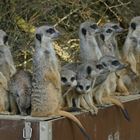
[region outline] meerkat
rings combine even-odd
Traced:
[[[92,98],[91,94],[92,94],[93,83],[91,82],[94,82],[90,79],[83,78],[81,79],[77,79],[76,93],[75,93],[77,96],[75,98],[76,105],[79,107],[82,107],[83,109],[87,110],[93,114],[93,113],[97,114],[98,113],[98,109],[95,105]]]
[[[117,57],[119,59],[121,59],[121,56],[119,51],[116,37],[118,34],[119,33],[123,31],[123,29],[118,25],[120,24],[114,23],[106,23],[102,28],[102,33],[101,31],[100,37],[103,43],[102,44],[100,47],[101,51],[103,55],[109,55]]]
[[[126,118],[127,119],[129,120],[128,114],[127,114],[126,110],[123,105],[120,101],[113,97],[115,94],[117,85],[116,82],[116,76],[114,72],[118,70],[124,69],[125,65],[120,63],[115,57],[111,56],[105,56],[100,59],[100,63],[104,64],[105,67],[106,65],[109,69],[111,73],[109,74],[104,82],[97,86],[93,89],[93,94],[98,104],[103,105],[105,103],[112,103],[120,107],[122,110]]]
[[[80,58],[82,62],[86,62],[92,60],[97,61],[95,60],[99,60],[102,56],[102,54],[99,48],[98,43],[96,37],[100,32],[100,30],[96,23],[95,22],[91,22],[87,21],[85,22],[80,25],[79,33],[80,43]]]
[[[140,33],[140,16],[136,17],[134,17],[130,22],[129,26],[129,30],[124,44],[123,51],[124,58],[123,59],[130,64],[131,68],[135,74],[136,73],[138,76],[139,74],[139,63],[140,59],[139,61],[140,47],[140,37],[139,39]]]
[[[76,87],[77,83],[76,76],[76,72],[73,71],[69,69],[65,68],[62,67],[62,69],[60,73],[61,79],[62,94],[64,101],[64,106],[72,107],[73,106],[72,101],[71,95],[72,96],[73,96],[75,87]]]
[[[31,105],[32,105],[31,110],[31,116],[37,117],[46,117],[54,115],[57,115],[64,116],[74,121],[80,128],[80,129],[87,138],[88,140],[89,138],[86,133],[84,128],[80,122],[75,116],[68,112],[62,110],[61,107],[62,101],[61,84],[61,80],[58,65],[57,59],[55,53],[53,46],[53,40],[59,36],[59,32],[52,26],[45,25],[47,26],[42,26],[36,29],[35,38],[35,51],[33,55],[33,75],[32,86]]]
[[[2,30],[0,30],[0,56],[2,59],[0,61],[0,70],[9,82],[10,78],[11,77],[16,73],[16,69],[13,61],[13,57],[12,57],[10,49],[8,45],[8,37],[6,33]]]
[[[11,111],[13,114],[17,114],[19,109],[20,114],[23,115],[28,115],[30,114],[31,100],[31,86],[32,76],[30,72],[22,70],[20,70],[16,72],[12,77],[9,84],[10,98],[11,98],[10,102],[11,106]]]
[[[3,93],[1,97],[1,105],[3,109],[3,111],[7,112],[7,114],[11,114],[9,112],[9,95],[8,90],[9,90],[8,86],[5,86],[4,85],[3,83],[7,83],[5,84],[8,85],[8,83],[10,79],[11,76],[16,72],[16,68],[15,68],[13,60],[10,49],[8,45],[8,37],[6,33],[2,30],[0,30],[0,68],[1,76],[1,80],[2,86],[1,84],[1,89]],[[4,80],[2,83],[2,78]],[[3,85],[4,87],[2,87]]]

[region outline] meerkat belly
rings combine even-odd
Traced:
[[[106,84],[105,89],[106,94],[107,92],[107,95],[111,95],[115,92],[117,84],[116,86],[116,77],[115,73],[111,73],[111,75],[110,73],[105,83]]]
[[[59,101],[57,93],[58,94],[57,88],[56,90],[53,85],[50,83],[51,84],[47,84],[47,86],[43,88],[36,90],[35,91],[32,95],[32,116],[47,116],[53,114],[59,107],[60,102]]]

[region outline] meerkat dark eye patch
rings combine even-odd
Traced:
[[[98,65],[97,63],[96,68],[100,70],[104,68],[103,65],[99,64]]]
[[[87,69],[86,70],[88,75],[90,75],[92,71],[92,70],[91,66],[87,66]]]
[[[87,29],[83,28],[81,30],[83,35],[85,36],[87,31],[85,30]]]
[[[136,28],[136,23],[132,22],[131,25],[130,25],[133,30],[137,29]]]
[[[67,82],[67,79],[65,77],[61,77],[61,81],[65,83]]]
[[[99,27],[95,24],[89,26],[93,29],[97,29]]]
[[[120,62],[118,60],[114,60],[113,62],[112,60],[112,65],[116,66],[120,65]]]
[[[46,33],[50,33],[51,34],[55,33],[55,30],[52,28],[50,28],[46,30]]]
[[[105,38],[104,34],[100,34],[100,37],[104,42]]]
[[[119,29],[118,25],[115,25],[111,27],[114,29]]]
[[[71,77],[71,81],[73,82],[76,78],[75,77]]]
[[[8,36],[6,36],[8,35],[4,36],[3,40],[5,45],[8,41]]]
[[[91,85],[86,86],[86,90],[87,90],[91,87],[90,86]]]
[[[41,35],[40,34],[36,34],[36,39],[40,41],[41,43]]]
[[[82,90],[83,90],[83,86],[82,85],[78,85],[78,87]]]
[[[112,30],[111,29],[107,29],[106,32],[107,33],[112,33]]]

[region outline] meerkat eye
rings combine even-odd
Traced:
[[[83,86],[82,85],[78,85],[78,87],[82,90],[83,90]]]
[[[107,64],[103,62],[103,64],[102,62],[103,66],[107,67]]]
[[[99,27],[95,24],[89,26],[93,29],[97,29]]]
[[[112,65],[117,66],[121,63],[117,60],[113,60],[115,61],[112,61]]]
[[[130,25],[133,30],[137,29],[136,28],[136,23],[132,22],[131,25]]]
[[[105,36],[102,34],[100,34],[100,38],[104,41],[105,40]]]
[[[120,28],[116,25],[112,26],[113,29],[117,29]]]
[[[90,86],[91,85],[86,86],[86,90],[87,90],[91,87]]]
[[[82,30],[81,30],[83,35],[85,36],[87,31],[85,30],[87,29],[82,28]]]
[[[8,36],[6,34],[6,37],[5,35],[3,39],[4,43],[5,45],[8,40]]]
[[[46,32],[51,34],[55,33],[55,30],[52,28],[50,28],[46,30]]]
[[[98,65],[97,63],[96,68],[100,70],[104,68],[103,65],[99,64]]]
[[[61,81],[65,83],[67,82],[67,79],[65,77],[61,77]]]
[[[106,32],[107,33],[111,33],[113,31],[111,29],[107,29]]]
[[[40,34],[36,34],[36,39],[40,41],[41,43],[41,35]]]
[[[75,77],[71,77],[71,81],[73,82],[76,78]]]

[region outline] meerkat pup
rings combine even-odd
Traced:
[[[64,106],[72,107],[73,106],[72,101],[72,97],[74,93],[76,85],[77,85],[76,74],[77,73],[71,70],[66,68],[62,68],[61,73],[60,71],[61,79],[62,94],[64,101]]]
[[[59,72],[57,59],[55,53],[53,46],[53,40],[58,37],[59,33],[54,27],[45,25],[47,26],[42,26],[36,29],[35,38],[35,51],[33,57],[33,79],[32,86],[31,105],[32,105],[31,110],[31,116],[46,117],[53,115],[57,115],[64,116],[74,121],[80,128],[80,129],[85,136],[86,136],[88,140],[89,138],[86,133],[84,128],[80,122],[75,116],[68,112],[64,111],[61,110],[62,104],[61,82],[60,74]]]
[[[99,48],[98,43],[96,39],[96,36],[100,33],[100,29],[99,28],[95,22],[91,22],[87,21],[83,23],[80,26],[79,32],[80,44],[80,57],[82,62],[86,62],[90,60],[95,60],[93,61],[99,60],[102,56],[102,54]]]
[[[92,79],[89,79],[84,78],[80,79],[77,79],[76,93],[74,94],[76,94],[75,99],[74,97],[77,106],[86,110],[92,113],[93,115],[93,113],[97,114],[98,113],[98,109],[95,105],[92,98],[91,94],[92,94],[93,83]]]
[[[16,72],[17,73],[13,75],[10,81],[9,88],[11,101],[10,99],[11,109],[12,114],[17,114],[19,109],[20,114],[23,115],[28,115],[30,114],[31,100],[31,86],[32,76],[30,72],[22,70],[20,70]]]
[[[131,68],[135,74],[136,73],[138,76],[139,74],[140,69],[139,71],[140,68],[139,67],[140,58],[139,60],[140,50],[140,36],[139,38],[140,34],[140,16],[136,17],[135,17],[130,21],[128,34],[124,44],[123,50],[124,60],[130,64]]]

